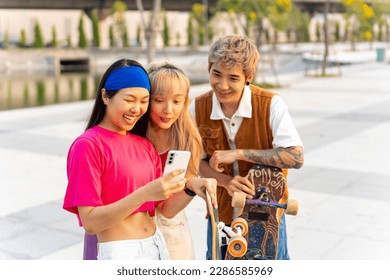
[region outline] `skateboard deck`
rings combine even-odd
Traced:
[[[259,165],[255,165],[248,171],[248,178],[254,186],[256,191],[255,197],[250,200],[245,200],[245,194],[241,192],[235,192],[232,201],[232,205],[235,209],[237,215],[247,221],[248,225],[248,232],[245,236],[248,246],[246,253],[241,257],[235,257],[228,250],[224,259],[258,260],[272,260],[277,259],[279,230],[279,226],[281,214],[288,208],[289,214],[295,215],[297,211],[297,205],[295,201],[290,205],[287,204],[284,197],[285,185],[285,178],[280,168]]]
[[[212,260],[222,260],[221,248],[219,242],[219,232],[218,227],[219,221],[218,212],[218,208],[214,208],[212,205],[211,199],[208,193],[206,191],[206,196],[207,206],[209,214],[209,217],[211,221],[212,233]]]

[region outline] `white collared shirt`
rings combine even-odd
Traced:
[[[290,116],[287,106],[280,96],[274,95],[271,102],[270,115],[270,125],[273,137],[273,147],[276,148],[282,147],[284,148],[294,146],[303,146],[302,142]],[[245,86],[244,92],[237,110],[232,116],[231,118],[227,118],[223,112],[220,103],[215,95],[212,96],[212,111],[210,117],[213,120],[222,120],[226,131],[228,135],[231,149],[237,149],[234,140],[244,118],[251,118],[252,116],[251,91],[249,86]],[[190,112],[195,119],[195,100],[193,100],[190,105]],[[237,168],[234,168],[236,176]]]
[[[244,91],[239,104],[237,111],[233,114],[231,118],[227,118],[222,110],[221,105],[217,98],[215,94],[213,94],[212,99],[213,104],[211,113],[210,118],[212,120],[222,120],[227,133],[229,137],[229,141],[231,146],[231,149],[235,149],[235,144],[234,140],[237,133],[241,125],[244,118],[252,118],[251,92],[249,86],[245,86]]]

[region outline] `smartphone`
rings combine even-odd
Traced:
[[[170,182],[173,183],[178,181],[184,178],[188,165],[191,156],[191,152],[189,151],[177,150],[170,150],[168,153],[167,158],[165,164],[164,173],[163,177],[164,176],[173,171],[180,169],[184,169],[185,171],[172,179]]]

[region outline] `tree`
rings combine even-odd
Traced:
[[[295,43],[300,42],[306,42],[310,41],[309,30],[309,25],[310,19],[309,15],[305,12],[301,12],[295,5],[292,5],[291,13],[290,14],[288,24],[289,28],[295,36],[294,37]]]
[[[4,35],[3,42],[5,48],[8,48],[9,46],[9,34],[7,30]]]
[[[27,42],[26,33],[24,29],[21,29],[20,34],[20,39],[19,43],[20,47],[24,48],[25,47],[27,46]]]
[[[274,49],[276,49],[276,46],[278,42],[278,33],[281,31],[285,31],[287,28],[289,24],[289,20],[292,9],[292,7],[291,0],[276,0],[274,4],[270,8],[270,13],[268,17],[268,18],[271,23],[274,30],[273,45]]]
[[[72,47],[72,43],[71,36],[72,35],[68,34],[66,39],[67,43],[67,47],[70,48]]]
[[[315,34],[316,36],[316,42],[319,42],[317,43],[321,42],[321,26],[319,22],[316,22]]]
[[[383,3],[378,1],[379,2],[373,2],[373,6],[374,13],[373,24],[378,26],[377,40],[380,41],[384,41],[384,33],[383,35],[384,28],[387,22],[387,20],[384,14],[384,9],[385,11],[386,7]]]
[[[129,44],[128,31],[126,26],[125,25],[123,30],[122,37],[122,45],[124,48],[128,48],[129,46]]]
[[[122,45],[122,47],[124,47],[128,46],[128,39],[126,23],[125,17],[125,13],[127,10],[127,4],[125,3],[121,0],[117,0],[113,2],[112,10],[111,14],[112,13],[114,21],[113,26],[113,33],[115,40],[116,44],[114,45],[118,46]]]
[[[113,25],[110,25],[109,28],[109,35],[110,47],[115,47],[115,40],[114,33],[113,29],[114,31]]]
[[[205,35],[206,37],[206,32],[205,28],[207,25],[206,19],[204,15],[205,13],[205,6],[201,4],[193,4],[191,14],[192,14],[192,18],[196,21],[197,25],[198,40],[198,44],[200,45],[204,45],[206,40]]]
[[[137,46],[141,46],[142,45],[141,38],[141,27],[138,23],[136,31],[136,42]]]
[[[335,24],[335,31],[334,38],[335,36],[335,41],[338,42],[340,41],[340,23],[337,21]]]
[[[167,14],[168,13],[164,12],[163,19],[163,42],[165,47],[169,46],[170,44],[169,27],[168,23]]]
[[[176,46],[179,47],[180,45],[181,36],[180,32],[178,32],[175,34],[176,42]]]
[[[194,15],[190,14],[188,19],[187,34],[187,42],[188,46],[193,47],[194,45],[194,35],[193,20],[193,16]]]
[[[326,0],[324,8],[324,22],[323,26],[324,36],[324,48],[325,48],[323,57],[322,68],[322,76],[326,76],[326,70],[328,62],[329,50],[329,34],[328,30],[329,24],[328,18],[329,10],[329,4],[330,6],[329,0]]]
[[[51,44],[53,48],[59,47],[58,46],[58,42],[56,29],[54,25],[52,27],[52,39]]]
[[[99,48],[101,44],[99,27],[99,23],[98,14],[96,9],[94,9],[91,14],[92,22],[93,43],[93,46]]]
[[[144,15],[144,11],[142,3],[142,0],[138,0],[136,1],[138,10],[140,11],[141,17],[142,28],[143,28],[147,44],[147,56],[148,62],[150,62],[154,60],[156,52],[156,45],[155,43],[158,25],[158,18],[161,8],[161,0],[153,0],[153,9],[149,23],[147,25]]]
[[[78,44],[79,48],[86,48],[87,46],[87,40],[84,28],[84,12],[82,12],[80,16],[78,29],[79,33],[79,37]]]
[[[250,31],[254,26],[255,32],[255,42],[258,49],[260,49],[262,42],[263,33],[264,31],[263,20],[268,17],[271,11],[271,7],[276,4],[275,0],[234,0],[232,1],[228,0],[218,0],[217,5],[217,11],[226,11],[232,14],[236,14],[236,19],[247,36],[250,36]]]
[[[43,48],[44,46],[44,40],[42,34],[41,28],[39,23],[36,19],[34,27],[34,45],[33,43],[34,48]]]
[[[350,24],[351,42],[351,49],[355,51],[355,40],[364,40],[371,41],[373,37],[373,28],[375,20],[375,12],[372,7],[368,5],[362,0],[342,0],[342,4],[343,4],[346,10],[345,16],[347,20]]]

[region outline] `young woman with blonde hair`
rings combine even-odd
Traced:
[[[183,70],[168,62],[151,63],[147,69],[151,84],[151,94],[149,122],[146,136],[154,145],[161,158],[163,165],[167,156],[168,150],[186,150],[191,151],[191,159],[186,174],[188,181],[186,185],[191,189],[195,185],[202,185],[209,180],[213,179],[198,178],[197,176],[202,153],[202,141],[200,135],[189,111],[189,106],[190,102],[189,97],[190,82]],[[171,259],[194,259],[194,249],[191,234],[184,210],[171,219],[167,219],[159,212],[156,213],[155,220],[163,235],[167,244]]]

